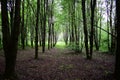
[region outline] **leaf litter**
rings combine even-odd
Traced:
[[[84,57],[84,53],[81,53],[77,55],[73,55],[74,53],[75,52],[68,50],[70,49],[61,49],[63,50],[56,48],[52,48],[54,49],[48,50],[45,53],[41,53],[39,50],[39,59],[35,60],[34,57],[34,49],[19,50],[18,52],[16,66],[16,72],[18,76],[19,80],[115,80],[113,74],[114,73],[115,57],[112,55],[103,54],[99,52],[94,52],[93,54],[93,58],[92,60],[88,60]],[[3,55],[1,56],[0,54],[0,78],[4,72],[5,64],[4,57]]]

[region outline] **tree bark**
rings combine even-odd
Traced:
[[[115,70],[115,74],[116,80],[120,80],[120,17],[119,12],[120,14],[120,8],[119,10],[120,6],[120,1],[118,0],[116,0],[116,19],[117,23],[116,21],[116,26],[117,30],[116,28],[117,36],[117,46],[116,55],[116,59]]]
[[[43,7],[43,11],[44,9],[43,14],[43,20],[42,33],[42,50],[43,54],[45,51],[45,47],[46,35],[46,0],[42,1],[44,2]]]
[[[83,20],[84,32],[84,36],[85,34],[84,38],[86,51],[86,55],[87,59],[89,59],[89,55],[88,44],[88,37],[87,24],[85,23],[87,23],[86,19],[86,15],[85,2],[87,0],[82,0],[82,10]]]
[[[15,77],[16,76],[15,71],[15,66],[16,62],[17,52],[18,39],[20,27],[20,6],[21,0],[16,0],[15,3],[15,11],[14,22],[12,30],[12,32],[10,32],[9,24],[8,20],[9,20],[8,16],[7,5],[7,0],[2,0],[1,3],[2,20],[2,25],[3,41],[3,46],[5,57],[5,64],[6,62],[5,69],[5,75],[4,73],[5,79],[13,80]]]
[[[35,33],[36,31],[35,36],[35,59],[39,58],[38,57],[38,27],[39,17],[40,5],[40,0],[37,0],[37,9],[36,22]]]
[[[90,58],[92,58],[93,48],[93,35],[95,31],[94,28],[94,13],[96,4],[96,0],[91,0],[91,25],[90,38]]]
[[[24,0],[22,2],[22,18],[21,31],[21,39],[22,49],[25,49],[25,33],[24,20]]]

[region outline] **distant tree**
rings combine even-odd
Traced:
[[[37,12],[35,1],[34,0],[30,1],[31,0],[24,0],[26,1],[25,5],[26,4],[25,8],[25,12],[26,16],[25,15],[26,19],[25,17],[26,21],[26,26],[25,24],[26,28],[25,26],[25,31],[26,37],[25,35],[26,38],[25,37],[26,41],[27,42],[30,38],[31,47],[33,48],[34,46],[35,30],[36,22],[36,10]],[[27,41],[27,38],[29,38],[28,39]],[[31,34],[28,34],[29,33]],[[30,36],[29,37],[29,35],[30,35]]]
[[[20,6],[21,0],[15,0],[15,8],[14,8],[15,10],[13,14],[14,14],[13,21],[14,22],[13,26],[10,27],[9,24],[8,10],[7,5],[7,1],[9,0],[1,0],[1,7],[2,21],[2,25],[3,41],[3,46],[5,57],[5,64],[6,62],[5,69],[5,79],[9,80],[13,80],[15,77],[16,76],[15,71],[16,58],[17,54],[18,38],[20,30]]]
[[[47,0],[43,0],[43,19],[42,32],[42,51],[44,54],[45,50],[46,38],[46,19],[47,15],[46,11],[47,7],[46,8],[47,3],[45,2],[49,2]]]
[[[98,51],[101,45],[101,33],[102,29],[101,31],[102,25],[102,11],[103,13],[102,6],[103,2],[99,2],[101,3],[98,3],[98,6],[100,13],[98,13],[99,15],[99,19],[98,17],[99,21],[98,20],[99,25],[98,23],[99,27],[98,32],[99,30],[98,34],[99,38],[98,36]]]
[[[52,27],[53,21],[52,22],[53,18],[53,8],[52,10],[53,6],[52,8],[53,4],[53,0],[50,1],[52,2],[48,4],[48,10],[47,8],[48,18],[48,49],[52,48],[52,41],[53,39],[52,38],[53,26]]]
[[[110,33],[109,21],[109,0],[106,0],[106,4],[107,12],[106,10],[107,14],[107,32],[108,32],[107,37],[107,41],[108,45],[107,43],[108,47],[108,51],[110,51],[110,38],[109,31]]]
[[[36,21],[35,34],[35,59],[39,58],[38,57],[38,26],[39,18],[40,6],[40,0],[37,0],[37,10]]]
[[[22,12],[21,25],[21,39],[22,49],[25,49],[25,26],[24,21],[25,23],[24,18],[24,14],[25,16],[24,11],[25,13],[24,7],[25,1],[23,0],[22,3]]]
[[[113,35],[115,35],[115,29],[113,23],[114,17],[116,16],[112,16],[113,14],[113,10],[114,4],[113,6],[114,0],[110,0],[110,4],[111,2],[110,7],[110,29],[112,35],[111,36],[111,41],[110,40],[111,43],[110,50],[113,54],[115,51],[115,41],[116,41],[115,37],[112,36]]]

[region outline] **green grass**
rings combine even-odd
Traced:
[[[66,47],[65,42],[60,41],[58,42],[57,43],[55,47],[57,48],[64,49]]]

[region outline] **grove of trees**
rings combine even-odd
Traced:
[[[84,52],[86,54],[86,58],[90,60],[95,57],[92,56],[94,51],[107,51],[108,53],[109,54],[116,55],[115,74],[116,80],[120,80],[120,67],[120,54],[119,52],[120,44],[119,40],[120,36],[120,17],[119,12],[120,14],[119,6],[120,8],[120,2],[117,0],[0,0],[1,4],[1,8],[0,12],[1,16],[1,23],[0,27],[1,31],[0,38],[0,48],[4,50],[5,60],[6,65],[5,66],[5,79],[12,80],[17,77],[16,72],[15,74],[15,69],[17,54],[17,50],[20,49],[24,50],[28,47],[34,48],[35,49],[34,58],[37,59],[39,58],[39,49],[40,47],[43,54],[44,54],[46,50],[49,50],[55,47],[55,46],[59,40],[60,34],[63,34],[63,39],[60,41],[65,42],[66,46],[67,47],[76,52],[74,53],[76,54]]]

